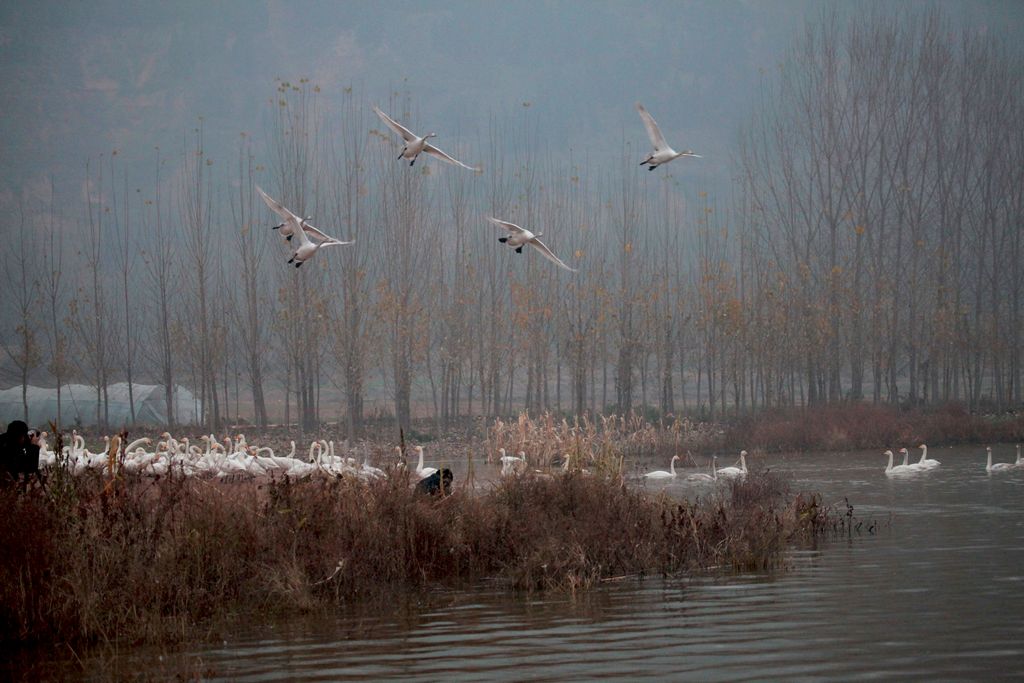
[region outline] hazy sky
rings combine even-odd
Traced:
[[[527,101],[540,128],[540,143],[551,150],[603,146],[618,150],[624,139],[646,150],[647,142],[632,103],[643,100],[677,150],[689,147],[706,155],[702,164],[673,169],[712,184],[727,181],[736,131],[753,106],[762,69],[772,71],[806,21],[820,15],[822,3],[805,1],[611,2],[506,1],[492,2],[285,2],[276,0],[227,2],[7,2],[0,4],[0,63],[5,95],[0,100],[0,205],[8,205],[16,196],[43,197],[51,172],[61,188],[79,182],[85,160],[118,148],[130,170],[149,169],[155,144],[174,156],[199,115],[204,117],[210,156],[232,154],[241,130],[264,134],[276,77],[293,80],[305,75],[320,85],[328,104],[350,85],[369,103],[385,103],[393,91],[409,92],[420,128],[442,132],[438,145],[457,140],[458,149],[479,149],[490,117],[518,116]],[[1024,27],[1024,2],[946,2],[938,3],[954,21],[1019,35]],[[842,13],[864,12],[876,3],[838,4]]]

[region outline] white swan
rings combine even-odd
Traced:
[[[663,471],[659,470],[646,473],[643,477],[650,479],[656,479],[675,478],[677,474],[674,467],[675,462],[680,459],[678,455],[674,455],[670,462],[670,471]]]
[[[649,170],[653,171],[656,167],[683,156],[703,158],[699,155],[694,153],[689,149],[682,152],[676,152],[667,143],[657,124],[641,103],[637,102],[636,108],[643,121],[654,150],[648,156],[640,165],[649,165]]]
[[[686,481],[693,482],[713,482],[717,481],[719,471],[717,468],[717,456],[713,456],[711,463],[712,474],[696,473],[692,473],[686,476]]]
[[[505,448],[499,448],[499,452],[500,456],[499,460],[502,466],[501,471],[501,476],[507,476],[521,470],[525,469],[527,462],[526,463],[525,453],[521,451],[519,456],[513,456],[507,455]]]
[[[312,258],[319,248],[329,246],[341,246],[353,244],[355,241],[343,241],[325,234],[289,210],[257,187],[258,191],[269,208],[280,216],[285,221],[274,229],[280,229],[289,241],[293,236],[298,235],[299,245],[288,263],[295,263],[296,268],[300,267],[304,262]],[[316,243],[310,239],[310,235],[317,239]]]
[[[522,253],[522,247],[527,244],[540,252],[545,258],[562,268],[574,273],[579,271],[570,267],[557,257],[539,238],[543,233],[535,234],[515,224],[492,217],[487,217],[488,221],[495,225],[503,228],[511,234],[506,237],[500,237],[499,241],[515,248],[516,253]]]
[[[1015,467],[1024,469],[1024,460],[1022,460],[1021,450],[1021,445],[1017,443],[1016,448],[1016,460],[1014,464]]]
[[[1008,463],[1000,463],[992,464],[992,451],[991,447],[986,447],[987,457],[986,472],[1001,472],[1016,469],[1016,464]]]
[[[418,454],[418,464],[416,469],[416,473],[419,478],[423,478],[428,477],[437,472],[438,468],[428,467],[424,467],[424,450],[422,446],[416,446],[415,449]]]
[[[939,467],[941,463],[936,460],[927,458],[927,446],[923,443],[918,446],[922,452],[920,460],[917,464],[919,468],[928,469]]]
[[[342,241],[332,237],[327,237],[326,241],[313,242],[307,234],[310,226],[303,226],[306,228],[299,231],[299,246],[287,263],[292,264],[293,262],[298,269],[303,263],[312,258],[319,249],[323,247],[336,246],[344,246],[353,244],[355,240],[347,241]]]
[[[888,456],[888,463],[885,469],[885,474],[890,476],[895,475],[914,473],[917,469],[909,465],[901,465],[893,466],[894,453],[890,450],[888,450],[883,453]]]
[[[373,110],[389,128],[403,139],[404,146],[398,159],[404,158],[410,160],[410,167],[414,164],[420,153],[425,153],[444,161],[477,172],[481,170],[479,166],[474,167],[457,160],[438,148],[428,143],[428,138],[437,137],[437,133],[430,133],[422,137],[417,136],[383,112],[374,105]]]
[[[899,448],[898,454],[903,455],[903,460],[901,466],[905,466],[910,468],[915,471],[924,470],[928,468],[920,465],[920,463],[909,464],[909,453],[908,449],[904,448]]]
[[[305,222],[312,217],[303,218],[295,214],[265,193],[258,185],[256,189],[266,205],[281,218],[282,223],[271,228],[275,230],[280,230],[280,234],[286,238],[286,241],[290,241],[295,234],[299,226],[315,231],[314,235],[319,239],[326,239],[322,234],[315,235],[320,232]]]
[[[733,466],[717,469],[717,475],[731,478],[732,477],[736,477],[745,476],[748,472],[745,459],[747,452],[743,449],[740,454],[741,467],[738,468]]]

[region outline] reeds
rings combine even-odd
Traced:
[[[608,478],[569,472],[563,476],[510,478],[485,491],[462,488],[445,497],[417,495],[398,468],[387,479],[369,484],[350,479],[280,480],[231,484],[172,476],[151,481],[125,473],[114,484],[95,473],[74,477],[58,469],[43,486],[0,491],[6,519],[0,531],[0,628],[4,641],[152,641],[194,638],[197,625],[215,623],[237,613],[288,613],[328,609],[334,605],[492,578],[516,590],[580,590],[606,579],[654,572],[668,575],[711,568],[762,569],[776,565],[789,538],[814,537],[829,528],[828,511],[817,507],[808,515],[807,497],[791,496],[777,479],[757,474],[699,502],[683,502],[664,496],[653,497]]]
[[[606,474],[620,473],[622,464],[650,458],[665,459],[685,449],[700,450],[714,447],[721,438],[721,428],[707,423],[694,422],[684,417],[665,422],[652,423],[635,414],[600,416],[594,419],[587,416],[576,417],[571,420],[544,413],[534,418],[523,412],[516,421],[495,420],[488,432],[488,449],[491,454],[504,447],[511,455],[523,451],[531,467],[545,468],[563,462],[567,455],[573,468],[593,467]]]
[[[959,404],[949,404],[936,409],[903,410],[890,406],[853,402],[812,408],[762,412],[733,422],[722,437],[726,444],[767,451],[829,450],[834,451],[887,447],[896,444],[915,446],[922,442],[936,445],[985,442],[1018,441],[1024,437],[1024,415],[990,416],[972,414]]]

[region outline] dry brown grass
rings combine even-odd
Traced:
[[[370,484],[348,479],[223,483],[177,477],[149,480],[127,476],[112,483],[95,473],[74,477],[58,469],[43,486],[0,491],[5,522],[0,529],[0,630],[3,642],[67,642],[158,641],[196,638],[197,627],[242,613],[287,613],[328,609],[334,605],[495,577],[516,590],[579,590],[605,579],[654,572],[668,574],[719,567],[755,570],[773,566],[792,537],[813,537],[829,528],[828,515],[812,498],[790,495],[776,478],[755,475],[697,503],[647,495],[611,478],[574,473],[550,478],[509,478],[484,491],[462,487],[446,498],[416,495],[402,471],[395,469],[389,479]]]
[[[937,445],[962,443],[1011,442],[1024,438],[1024,415],[990,416],[972,414],[956,403],[932,409],[903,410],[892,406],[877,406],[865,403],[849,403],[805,409],[763,412],[734,422],[727,430],[723,438],[726,444],[767,451],[829,450],[834,451],[888,447],[894,444],[916,445],[922,442]]]

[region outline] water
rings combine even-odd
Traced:
[[[892,479],[882,473],[886,461],[877,453],[772,456],[749,464],[789,474],[796,488],[821,492],[828,503],[848,498],[859,516],[880,521],[880,531],[822,543],[816,550],[795,550],[789,555],[787,572],[681,580],[648,579],[607,584],[582,596],[516,597],[487,584],[473,591],[438,592],[413,605],[399,605],[385,613],[345,613],[328,622],[305,620],[240,628],[228,642],[175,653],[140,650],[85,658],[81,664],[57,661],[37,667],[31,677],[51,677],[54,670],[96,679],[140,674],[163,680],[181,674],[221,680],[524,680],[661,679],[715,681],[767,680],[1024,679],[1024,470],[990,476],[984,472],[984,450],[975,448],[929,449],[942,468],[911,477]],[[1012,459],[1012,447],[999,447],[996,460]],[[681,482],[672,482],[668,490],[687,495]]]

